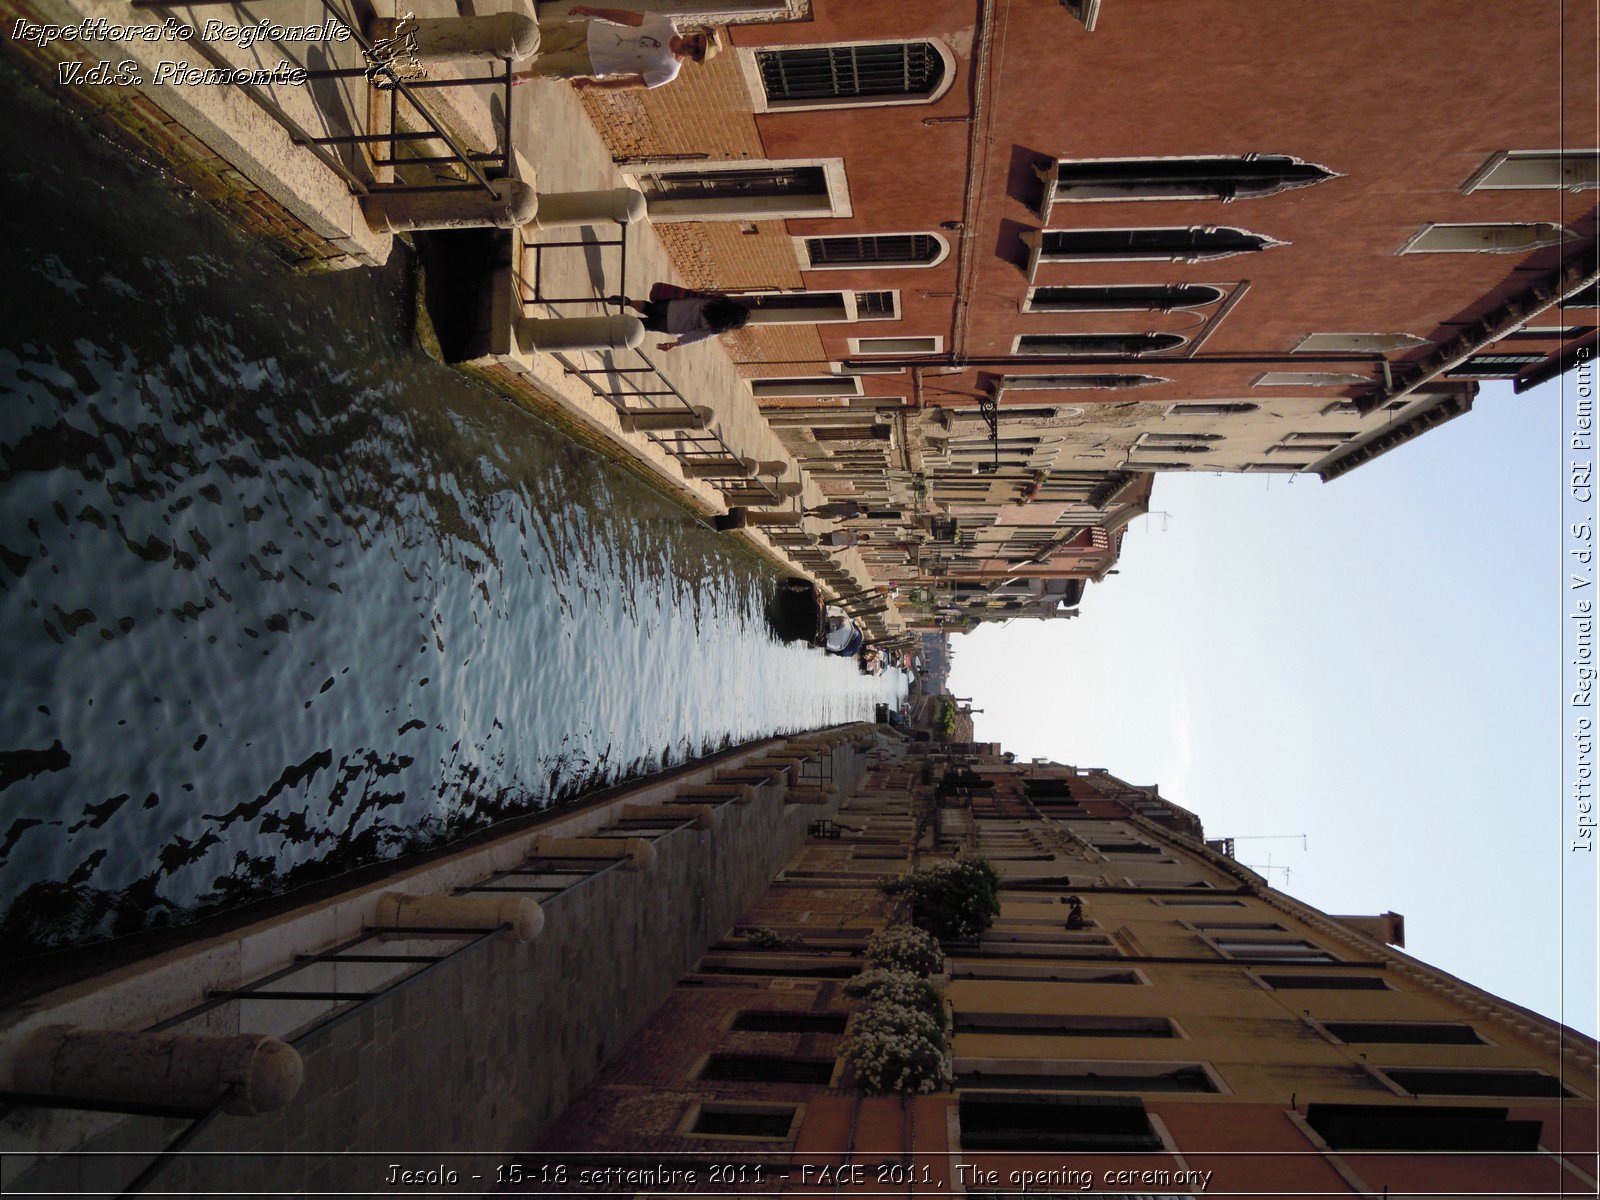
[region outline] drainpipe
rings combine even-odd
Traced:
[[[972,91],[967,162],[967,178],[963,203],[963,221],[958,252],[957,283],[953,314],[950,363],[963,366],[965,341],[970,313],[968,297],[971,293],[977,258],[972,236],[978,217],[982,172],[978,167],[980,156],[986,155],[987,137],[986,86],[995,35],[992,5],[988,0],[978,0],[971,64]]]

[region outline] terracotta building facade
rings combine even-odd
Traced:
[[[572,1168],[694,1171],[707,1191],[916,1195],[1104,1192],[1170,1196],[1581,1194],[1594,1186],[1596,1042],[1405,955],[1400,916],[1329,916],[1276,889],[1206,840],[1198,819],[1151,788],[1133,786],[1102,770],[1017,762],[991,744],[891,749],[745,915],[567,1112],[541,1135],[539,1152]],[[949,858],[984,858],[999,876],[999,914],[980,936],[945,941],[944,1000],[951,1082],[927,1094],[870,1094],[843,1050],[862,1013],[847,991],[871,933],[903,917],[878,884]]]
[[[756,317],[729,345],[761,403],[806,467],[830,489],[901,513],[882,527],[876,573],[929,611],[963,606],[953,578],[1010,586],[1046,561],[1073,580],[1094,580],[1069,553],[1089,529],[1121,529],[1108,501],[1088,515],[1058,511],[1131,475],[1176,471],[1312,472],[1331,480],[1470,410],[1484,379],[1529,386],[1569,365],[1596,337],[1597,84],[1583,48],[1595,44],[1594,6],[1530,2],[1508,23],[1469,0],[1426,0],[1404,5],[1301,5],[1272,0],[1198,0],[1194,3],[815,0],[806,9],[738,9],[727,54],[659,94],[592,96],[591,110],[692,283],[745,295]]]

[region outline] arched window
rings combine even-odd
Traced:
[[[1059,202],[1109,200],[1159,200],[1256,198],[1310,185],[1335,176],[1331,171],[1287,155],[1250,155],[1239,156],[1169,157],[1080,160],[1056,160],[1038,172],[1046,187],[1040,210],[1047,218],[1050,205]]]
[[[1076,355],[1145,356],[1169,351],[1185,344],[1187,339],[1180,335],[1168,333],[1130,333],[1126,334],[1058,334],[1018,335],[1014,353],[1045,355]]]
[[[1175,227],[1167,228],[1048,230],[1024,234],[1024,242],[1036,241],[1038,262],[1145,260],[1189,262],[1219,259],[1285,244],[1272,238],[1231,227]]]
[[[757,111],[919,103],[928,103],[944,93],[953,79],[953,60],[939,44],[929,41],[888,41],[755,49],[744,52],[754,94],[758,99]]]
[[[914,232],[876,235],[817,237],[798,239],[803,248],[804,266],[814,269],[837,269],[863,267],[927,267],[941,262],[948,252],[948,245],[939,234]]]
[[[1174,404],[1169,411],[1171,416],[1222,416],[1247,414],[1258,410],[1258,404],[1244,402],[1200,402]]]
[[[1207,285],[1170,284],[1166,285],[1049,286],[1033,288],[1027,299],[1026,312],[1107,311],[1165,311],[1200,307],[1218,301],[1223,294],[1220,288]]]
[[[1039,375],[1005,376],[1000,383],[1000,389],[1033,390],[1091,390],[1136,388],[1171,382],[1169,378],[1138,374],[1051,374]]]

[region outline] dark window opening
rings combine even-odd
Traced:
[[[1431,1044],[1484,1044],[1471,1025],[1447,1022],[1392,1022],[1326,1021],[1321,1023],[1327,1031],[1346,1043]]]
[[[1055,195],[1057,200],[1135,198],[1163,199],[1208,198],[1227,200],[1270,195],[1280,191],[1310,185],[1331,177],[1329,170],[1282,155],[1251,155],[1242,157],[1215,157],[1184,159],[1120,159],[1093,161],[1064,161],[1057,163]]]
[[[1175,405],[1171,411],[1173,416],[1211,416],[1238,415],[1256,411],[1260,407],[1254,403],[1242,402],[1229,402],[1227,403],[1180,403]]]
[[[1017,353],[1030,354],[1144,356],[1174,349],[1185,344],[1187,339],[1177,334],[1163,333],[1141,333],[1137,334],[1054,334],[1022,335],[1017,342]]]
[[[919,42],[765,50],[756,51],[757,65],[769,103],[872,97],[926,97],[936,90],[945,73],[943,58],[930,42]]]
[[[1163,1147],[1139,1099],[1132,1097],[1099,1098],[996,1096],[980,1093],[961,1096],[959,1103],[962,1148],[1000,1150],[1052,1150],[1113,1153],[1158,1150]]]
[[[1180,1067],[1160,1074],[1125,1074],[1091,1071],[1038,1074],[1011,1074],[996,1072],[965,1071],[956,1075],[955,1086],[962,1089],[981,1088],[1016,1090],[1050,1089],[1067,1091],[1151,1093],[1216,1093],[1216,1085],[1201,1067]]]
[[[849,1015],[840,1013],[820,1013],[771,1010],[747,1010],[738,1013],[732,1025],[735,1031],[843,1034]]]
[[[810,266],[877,265],[920,265],[930,263],[940,254],[940,244],[937,238],[923,234],[896,234],[892,235],[846,236],[808,238],[805,243]]]
[[[796,1110],[791,1108],[734,1109],[708,1105],[702,1107],[692,1129],[693,1133],[710,1136],[717,1136],[783,1139],[788,1137]]]
[[[826,170],[820,166],[796,166],[784,168],[756,168],[739,170],[679,171],[644,174],[639,177],[640,186],[649,202],[691,199],[712,200],[750,197],[809,196],[827,196]]]
[[[1384,1073],[1398,1086],[1415,1095],[1564,1097],[1574,1095],[1555,1077],[1538,1070],[1480,1071],[1425,1068],[1383,1068]]]
[[[1275,990],[1391,990],[1389,984],[1382,977],[1371,975],[1261,974],[1258,978]]]
[[[1524,367],[1544,361],[1543,355],[1478,355],[1470,358],[1445,372],[1447,377],[1482,378],[1507,378],[1516,376]]]
[[[1198,307],[1212,303],[1221,298],[1221,289],[1207,285],[1115,285],[1111,286],[1049,286],[1035,288],[1029,300],[1029,311],[1162,311]]]
[[[1041,253],[1045,258],[1138,259],[1192,261],[1221,258],[1239,253],[1259,251],[1277,243],[1266,237],[1232,228],[1190,227],[1184,228],[1070,230],[1066,231],[1045,231],[1042,236]]]
[[[1537,1151],[1542,1124],[1539,1120],[1508,1120],[1506,1108],[1482,1108],[1392,1105],[1351,1105],[1312,1103],[1307,1107],[1306,1122],[1333,1150],[1388,1150]]]
[[[835,1066],[834,1059],[809,1059],[772,1056],[728,1054],[712,1054],[699,1075],[700,1080],[713,1081],[764,1082],[826,1085],[831,1081]]]
[[[868,291],[855,293],[856,306],[858,319],[881,318],[892,318],[894,313],[893,291]]]
[[[1176,1036],[1170,1020],[1158,1018],[1013,1013],[1009,1014],[958,1014],[954,1017],[954,1032],[959,1033],[986,1034],[1018,1034],[1086,1037],[1149,1038],[1172,1038]]]

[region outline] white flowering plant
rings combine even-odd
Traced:
[[[929,1093],[950,1087],[953,1077],[942,1026],[926,1011],[895,1004],[876,1003],[859,1017],[841,1049],[846,1060],[854,1068],[859,1083],[868,1092]]]
[[[870,968],[926,976],[941,974],[945,967],[945,957],[937,941],[929,934],[912,925],[890,927],[875,933],[868,939],[865,949],[866,958]]]
[[[941,990],[928,979],[908,972],[876,969],[859,974],[845,983],[844,990],[847,996],[867,1000],[870,1005],[890,1005],[909,1008],[923,1012],[936,1019],[943,1018],[943,1000]]]

